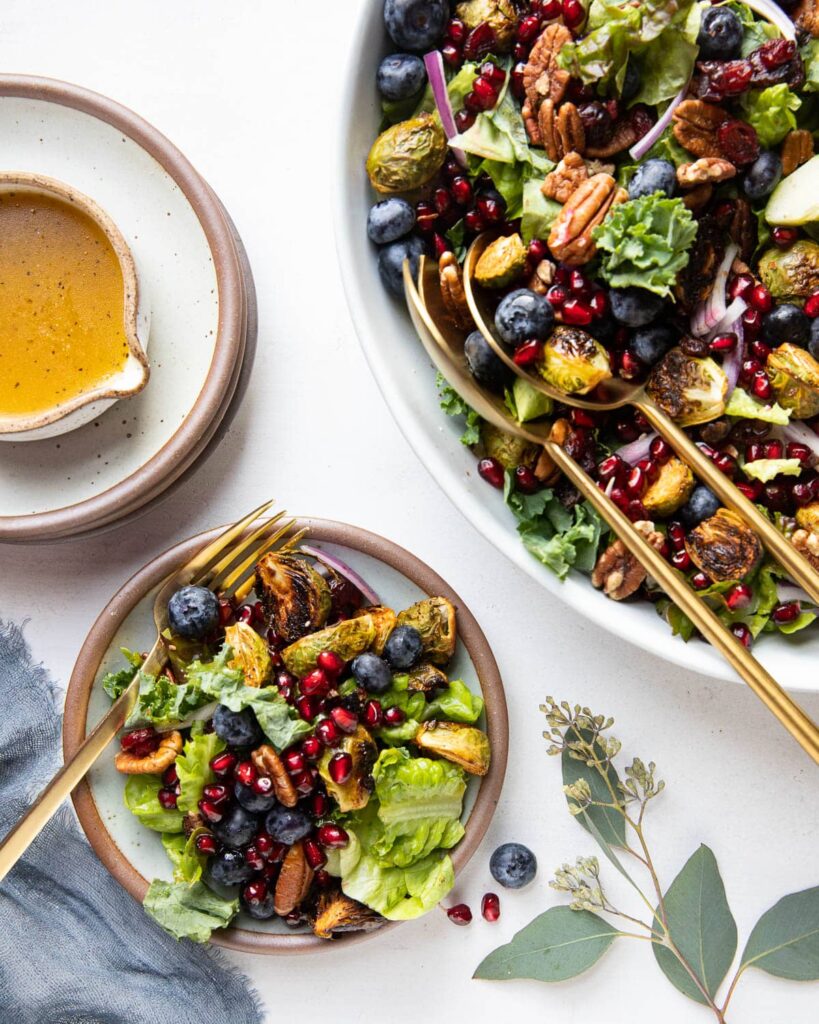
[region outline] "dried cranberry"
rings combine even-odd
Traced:
[[[581,106],[578,112],[583,125],[586,143],[591,146],[598,147],[606,145],[612,137],[614,125],[614,121],[606,108],[602,103],[595,101]]]
[[[638,140],[647,134],[655,124],[655,118],[646,106],[642,105],[637,105],[630,110],[628,117],[632,127],[636,134]]]
[[[718,142],[726,158],[736,165],[742,166],[752,163],[758,157],[760,150],[759,140],[755,129],[749,124],[743,121],[731,119],[724,122],[720,125],[717,132]]]
[[[741,94],[751,86],[754,72],[753,65],[747,60],[714,61],[699,61],[696,66],[698,74],[695,91],[698,98],[708,101],[718,101]]]

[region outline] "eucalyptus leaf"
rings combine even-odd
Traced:
[[[590,787],[593,801],[612,804],[612,796],[608,786],[597,769],[588,766],[583,762],[572,757],[569,749],[564,749],[562,756],[563,785],[571,785],[584,778]],[[588,819],[591,819],[606,842],[614,847],[624,847],[626,843],[626,823],[622,814],[613,808],[599,807],[592,806],[586,809],[585,814],[578,815],[577,820],[589,831]],[[619,794],[619,778],[615,768],[609,764],[607,772],[609,782],[615,794]],[[602,760],[605,756],[599,745],[595,743],[595,754]],[[584,740],[589,741],[592,735],[588,733],[582,733]]]
[[[564,905],[548,909],[515,935],[511,941],[492,952],[482,961],[474,974],[475,978],[487,980],[531,979],[546,982],[558,982],[577,976],[595,964],[620,933],[599,916],[587,911],[574,911]]]
[[[755,967],[777,977],[802,981],[819,980],[819,886],[785,896],[762,916],[752,931],[742,956],[742,968]]]
[[[663,898],[670,937],[705,990],[713,998],[732,962],[737,948],[737,931],[734,919],[728,905],[724,887],[713,852],[704,844],[689,858]],[[659,966],[677,989],[696,1002],[707,1005],[707,1001],[679,960],[667,947],[654,942],[652,947]],[[663,930],[658,911],[656,924]]]

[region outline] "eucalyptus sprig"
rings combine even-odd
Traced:
[[[616,906],[606,894],[597,857],[582,857],[557,869],[550,887],[570,897],[568,906],[551,907],[482,961],[474,977],[495,980],[526,978],[549,982],[575,977],[594,965],[618,937],[650,941],[657,964],[672,984],[687,997],[709,1008],[720,1023],[725,1024],[727,1009],[740,979],[749,967],[780,977],[805,981],[819,979],[819,886],[783,897],[762,916],[753,929],[729,985],[719,995],[737,952],[737,931],[714,854],[703,844],[692,854],[668,889],[662,888],[647,841],[644,820],[647,807],[665,788],[654,763],[635,758],[619,774],[615,762],[621,751],[621,743],[609,733],[614,720],[548,697],[541,707],[549,727],[543,736],[549,741],[548,754],[561,757],[564,789],[570,813],[590,832],[606,859],[631,885],[642,908],[631,912]]]

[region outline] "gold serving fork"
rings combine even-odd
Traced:
[[[729,663],[814,761],[819,765],[819,728],[804,711],[733,634],[726,629],[715,612],[690,588],[685,580],[643,537],[624,514],[580,468],[562,447],[549,439],[550,425],[531,423],[524,426],[512,419],[501,399],[478,385],[468,370],[463,350],[467,333],[454,325],[442,299],[437,266],[422,257],[417,287],[406,261],[404,267],[404,286],[411,317],[427,353],[441,374],[481,417],[502,430],[543,446],[555,463],[606,522],[638,561]]]
[[[252,590],[256,563],[264,553],[275,548],[289,550],[296,546],[306,533],[304,529],[291,533],[296,520],[286,518],[286,512],[281,511],[266,519],[262,518],[274,503],[268,501],[243,518],[206,545],[182,567],[167,577],[157,593],[152,610],[158,636],[141,669],[145,672],[156,676],[168,661],[161,635],[168,625],[167,614],[168,601],[175,591],[187,585],[204,586],[227,597],[242,599]],[[0,882],[6,876],[57,810],[99,758],[124,725],[138,700],[139,673],[88,736],[70,761],[61,768],[21,819],[0,843]],[[259,525],[246,533],[257,520]]]
[[[631,406],[640,411],[658,434],[665,438],[699,478],[719,497],[723,504],[739,515],[756,533],[765,547],[791,578],[807,592],[815,603],[819,604],[819,574],[791,543],[733,483],[649,397],[643,383],[632,383],[616,378],[605,382],[606,398],[602,399],[567,394],[547,384],[541,377],[518,366],[509,355],[494,330],[494,318],[487,295],[474,285],[474,273],[478,260],[495,236],[487,232],[478,236],[468,251],[464,267],[464,286],[470,310],[478,328],[497,355],[518,376],[542,393],[567,406],[593,411],[605,411]]]

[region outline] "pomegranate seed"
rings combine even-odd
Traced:
[[[734,277],[728,287],[728,294],[730,299],[733,300],[739,297],[743,298],[747,300],[754,286],[754,280],[752,276],[748,274],[739,274]]]
[[[492,486],[498,489],[502,488],[504,484],[504,473],[503,466],[495,458],[484,458],[478,462],[478,472],[480,476]]]
[[[526,65],[525,57],[515,64],[511,72],[511,88],[514,95],[519,99],[523,99],[525,95],[524,77],[524,72]]]
[[[759,310],[749,308],[742,314],[742,321],[746,337],[755,337],[759,332],[761,325],[762,315]]]
[[[761,313],[766,313],[770,311],[773,305],[773,298],[768,288],[761,284],[757,284],[751,292],[749,299],[751,307]]]
[[[317,836],[318,842],[323,846],[330,848],[342,848],[347,846],[349,842],[349,835],[342,827],[335,824],[327,824],[322,826],[318,829]]]
[[[673,550],[668,540],[664,539],[659,549],[659,552],[666,561],[670,561],[670,558]]]
[[[209,856],[215,854],[217,847],[215,837],[209,833],[202,833],[195,839],[195,846],[198,852]]]
[[[472,913],[468,905],[462,903],[454,906],[447,910],[447,915],[450,921],[459,926],[465,926],[472,922]]]
[[[753,379],[752,388],[753,393],[758,399],[767,400],[771,398],[773,393],[769,378],[764,371],[760,371]]]
[[[203,799],[198,802],[198,807],[200,812],[207,822],[214,824],[222,820],[223,814],[222,810],[214,804],[209,801]]]
[[[669,461],[673,453],[671,446],[661,437],[656,437],[650,442],[649,450],[652,458],[662,466]]]
[[[173,789],[161,788],[157,794],[159,802],[164,809],[175,809],[177,805],[177,794]]]
[[[335,747],[341,740],[341,733],[333,719],[323,719],[318,723],[315,729],[315,734],[324,745],[328,747]]]
[[[179,781],[176,766],[172,764],[169,768],[166,769],[162,775],[163,784],[167,786],[174,786]]]
[[[538,239],[534,239],[529,243],[528,250],[528,254],[535,263],[538,263],[548,257],[548,248],[545,242]]]
[[[230,601],[224,598],[219,598],[219,622],[220,626],[225,626],[231,623],[234,618],[234,610]]]
[[[798,482],[793,485],[791,493],[794,501],[798,506],[804,506],[811,503],[814,499],[813,489],[810,484],[802,482]]]
[[[406,716],[404,711],[397,707],[389,707],[384,712],[384,720],[387,725],[392,726],[399,725],[405,720]]]
[[[792,622],[799,618],[801,611],[801,606],[799,601],[792,601],[787,603],[779,604],[773,609],[771,617],[776,624],[784,624]]]
[[[502,68],[490,61],[485,62],[487,63],[482,64],[479,70],[479,75],[497,87],[504,86],[506,79],[506,73]]]
[[[271,836],[266,831],[260,831],[254,838],[253,845],[260,854],[266,858],[273,849],[275,842]]]
[[[516,37],[521,42],[529,43],[533,41],[540,32],[540,19],[536,16],[530,15],[521,19],[517,26]]]
[[[532,339],[518,347],[513,356],[513,360],[516,365],[525,367],[533,364],[539,361],[542,350],[542,343],[536,339]]]
[[[764,448],[764,454],[766,459],[782,459],[784,452],[783,443],[777,440],[772,440],[765,443]]]
[[[441,52],[443,59],[447,65],[453,68],[458,68],[462,62],[462,53],[460,48],[453,42],[446,42],[441,48]]]
[[[445,34],[447,39],[457,43],[463,43],[467,34],[465,23],[460,18],[452,18],[448,23]]]
[[[482,195],[477,198],[476,203],[476,207],[479,214],[487,224],[495,224],[503,219],[505,211],[501,203],[493,196]]]
[[[341,706],[333,708],[330,713],[331,718],[342,732],[350,734],[355,733],[359,720],[357,714]]]
[[[729,453],[721,452],[714,459],[715,466],[725,475],[730,477],[734,476],[738,468],[736,460]]]
[[[268,891],[266,883],[260,880],[254,880],[247,884],[244,889],[242,894],[244,902],[248,904],[255,905],[260,903],[266,898]]]
[[[289,750],[282,758],[284,764],[288,772],[295,772],[304,770],[306,763],[304,756],[299,750]]]
[[[236,618],[238,622],[249,624],[253,619],[253,608],[248,605],[244,605],[236,612]]]
[[[320,868],[314,872],[314,881],[319,888],[325,889],[330,887],[333,883],[333,877],[324,869]]]
[[[439,259],[446,253],[452,251],[451,246],[445,236],[435,232],[432,239],[436,258]]]
[[[703,454],[704,455],[712,460],[715,459],[718,453],[715,449],[708,445],[703,443],[699,443],[698,446]]]
[[[141,728],[122,735],[120,742],[123,750],[133,753],[139,757],[145,757],[154,752],[159,746],[160,738],[153,728]]]
[[[512,54],[514,60],[518,62],[526,62],[529,54],[529,48],[525,43],[516,42],[513,47]]]
[[[291,774],[291,781],[300,795],[307,796],[311,794],[315,788],[315,780],[310,770],[305,770]]]
[[[302,742],[301,751],[305,758],[309,761],[315,761],[320,757],[323,750],[323,744],[317,736],[309,736]]]
[[[255,767],[251,761],[244,761],[235,766],[234,777],[244,785],[251,786],[257,777],[257,772]]]
[[[628,518],[633,522],[643,521],[649,518],[642,502],[636,499],[632,499],[628,503],[625,511]]]
[[[751,442],[745,446],[745,459],[746,463],[756,461],[764,457],[764,447],[762,444],[755,442]]]
[[[698,572],[692,576],[691,583],[696,590],[703,590],[710,586],[711,582],[710,578],[704,572]]]
[[[494,893],[488,893],[483,896],[481,904],[481,913],[485,920],[492,923],[496,922],[500,916],[500,901],[498,895]]]
[[[494,48],[497,41],[495,31],[488,22],[480,22],[467,36],[464,43],[463,52],[465,59],[472,61],[476,61],[482,58]]]
[[[621,458],[617,455],[613,454],[602,461],[598,466],[598,476],[600,480],[605,481],[616,478],[621,469],[625,464]]]
[[[723,354],[734,350],[737,344],[737,336],[733,333],[725,333],[717,336],[710,341],[709,348],[712,354]]]
[[[736,484],[737,489],[750,501],[756,501],[762,492],[762,485],[759,481],[749,482],[745,482],[743,481]]]
[[[468,179],[462,176],[458,176],[451,183],[450,188],[454,201],[459,205],[466,206],[471,203],[473,196],[473,192],[472,187]]]
[[[321,668],[316,668],[301,679],[300,686],[301,693],[309,697],[314,696],[326,696],[330,688],[330,684],[326,674]]]
[[[585,10],[580,0],[563,0],[562,4],[563,12],[563,21],[567,28],[572,29],[578,27],[584,20],[586,15]]]
[[[291,928],[301,927],[303,919],[302,911],[297,910],[293,910],[284,917],[285,925]]]
[[[353,765],[351,755],[345,752],[341,752],[333,755],[330,759],[328,766],[329,773],[333,782],[341,786],[348,781],[352,773],[352,769]]]
[[[265,861],[257,847],[252,844],[245,848],[244,854],[246,862],[256,871],[260,871],[264,869],[265,865]]]
[[[771,229],[771,236],[774,243],[780,249],[787,249],[793,245],[797,240],[799,236],[799,231],[795,228],[791,228],[779,226]]]
[[[300,715],[304,720],[309,722],[313,721],[318,713],[318,700],[312,696],[302,695],[296,701],[296,707]]]
[[[763,342],[759,340],[754,340],[751,344],[750,348],[752,354],[760,363],[764,365],[771,353],[771,348]]]
[[[730,610],[736,612],[744,610],[750,606],[753,599],[753,590],[748,584],[740,583],[731,589],[727,594],[725,600]]]
[[[562,5],[560,0],[542,0],[540,7],[541,7],[541,17],[545,20],[553,20],[560,16]]]
[[[483,77],[479,76],[474,80],[472,92],[465,100],[468,110],[473,108],[466,103],[473,96],[472,105],[483,111],[491,110],[497,103],[499,96],[496,86]]]
[[[218,806],[224,802],[229,796],[229,791],[226,785],[219,784],[208,784],[203,789],[203,797]]]
[[[449,191],[443,187],[438,187],[433,194],[433,204],[439,214],[445,214],[450,208],[452,201]]]
[[[647,482],[643,470],[636,465],[630,472],[626,481],[626,489],[628,493],[634,497],[641,497],[645,491]]]
[[[303,849],[305,857],[311,868],[316,869],[327,863],[327,857],[317,842],[313,839],[306,839],[303,844]]]
[[[643,471],[648,483],[654,483],[659,478],[660,472],[660,468],[658,464],[649,458],[643,458],[635,465]]]
[[[623,489],[619,487],[614,487],[609,494],[610,500],[622,510],[625,511],[629,501],[628,497]]]
[[[798,459],[801,463],[806,464],[810,462],[812,454],[811,450],[804,444],[791,442],[786,445],[785,451],[786,457],[790,459]]]
[[[731,633],[747,648],[751,647],[753,638],[750,629],[745,625],[741,623],[736,623],[731,626]]]
[[[609,304],[607,295],[602,290],[594,293],[589,300],[589,305],[595,318],[601,318],[608,312]]]
[[[550,287],[547,292],[546,298],[555,309],[560,309],[568,299],[568,292],[566,287],[559,283]]]
[[[383,718],[382,708],[380,702],[371,699],[365,706],[363,716],[365,724],[371,728],[377,728],[382,724]]]
[[[788,510],[790,504],[791,492],[790,488],[781,483],[771,482],[764,486],[764,493],[760,500],[772,511],[777,511],[784,512]]]
[[[575,269],[571,271],[569,279],[569,289],[576,295],[585,295],[589,289],[589,283],[582,271]]]
[[[518,466],[515,471],[516,486],[522,492],[526,494],[535,494],[540,488],[540,483],[532,469],[526,466]]]
[[[674,552],[671,558],[671,564],[678,569],[682,571],[686,571],[690,568],[691,560],[688,553],[685,549],[681,549]]]
[[[597,425],[594,417],[588,410],[577,408],[570,410],[570,418],[572,423],[576,426],[586,429],[594,429]]]
[[[416,207],[416,223],[419,231],[423,233],[429,233],[433,230],[438,217],[437,211],[431,204],[424,202],[419,202]]]
[[[577,298],[572,297],[566,300],[562,307],[562,314],[564,322],[568,324],[584,326],[590,324],[594,317],[592,310],[588,304]]]
[[[641,364],[630,350],[626,349],[622,354],[621,359],[620,375],[622,379],[629,380],[635,379],[641,374],[642,370]]]
[[[473,126],[476,119],[475,115],[464,109],[458,112],[455,116],[455,121],[456,127],[459,133],[463,133]]]
[[[321,818],[328,812],[329,806],[329,802],[327,796],[324,792],[317,792],[312,796],[311,803],[311,807],[314,817]]]
[[[819,317],[819,291],[818,291],[811,294],[806,300],[804,306],[804,311],[807,316],[811,318],[815,318]]]

